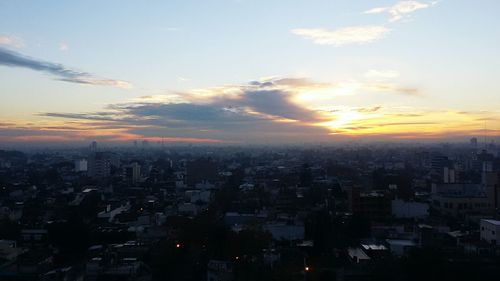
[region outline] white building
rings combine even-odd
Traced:
[[[483,240],[487,242],[495,245],[500,246],[500,221],[496,220],[482,219],[480,222],[480,236],[481,240]]]
[[[86,172],[87,170],[87,160],[85,159],[80,159],[76,160],[74,164],[75,164],[75,171],[78,172]]]

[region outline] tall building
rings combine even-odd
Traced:
[[[97,146],[97,142],[95,141],[93,141],[90,146],[90,152],[97,152],[98,147]]]
[[[451,176],[453,182],[454,180],[455,182],[454,176],[455,178],[454,171],[450,172],[450,162],[448,158],[448,157],[441,155],[435,155],[431,160],[431,177],[433,182],[441,183],[445,182],[449,182]]]
[[[74,168],[76,172],[86,172],[88,168],[88,163],[86,159],[77,159],[79,160],[75,160],[75,168]]]
[[[141,166],[136,162],[133,163],[124,167],[124,177],[128,180],[132,182],[136,182],[140,179],[141,171]]]
[[[476,150],[478,145],[478,141],[476,137],[474,137],[470,139],[470,145],[473,150]]]
[[[110,176],[111,168],[111,158],[107,153],[101,152],[95,152],[90,154],[88,161],[88,173],[89,177],[95,178],[98,179],[102,178],[106,178]]]
[[[482,185],[483,185],[491,204],[497,209],[500,208],[500,172],[497,168],[492,161],[484,161],[482,171]]]

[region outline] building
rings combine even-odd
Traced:
[[[492,200],[488,195],[483,185],[479,184],[445,183],[440,184],[433,184],[432,189],[431,196],[433,208],[443,213],[456,216],[474,213],[489,213],[493,211],[494,207]]]
[[[395,199],[397,200],[392,200],[391,205],[392,215],[397,218],[426,218],[429,214],[429,204],[425,203],[417,202],[410,202],[399,199]]]
[[[216,164],[212,160],[208,158],[201,158],[194,161],[188,162],[186,167],[187,185],[190,187],[194,187],[200,183],[215,183],[218,178],[218,173]]]
[[[268,231],[272,236],[276,240],[303,240],[305,236],[305,229],[303,225],[290,225],[283,223],[269,223],[264,226],[264,229]]]
[[[97,152],[98,148],[97,143],[96,141],[93,141],[90,146],[90,152]]]
[[[449,161],[448,157],[441,155],[435,155],[431,160],[431,177],[433,181],[434,182],[443,183],[441,182],[446,182],[445,178],[449,180],[449,170],[445,175],[445,168],[449,168],[450,161]]]
[[[483,185],[491,204],[497,209],[500,207],[500,173],[497,169],[492,161],[484,161],[482,171],[482,185]]]
[[[219,260],[211,260],[208,262],[207,269],[207,281],[229,281],[234,280],[233,265],[233,263],[231,262]]]
[[[94,152],[96,153],[91,153],[88,160],[88,176],[96,179],[100,179],[109,177],[111,170],[111,159],[108,154],[101,152]]]
[[[482,219],[480,222],[480,239],[494,245],[500,246],[500,221],[498,220]]]
[[[387,219],[391,217],[391,199],[389,195],[385,192],[359,192],[359,189],[353,187],[351,198],[351,204],[352,212],[355,214],[371,220],[383,220]]]
[[[401,239],[387,239],[386,242],[387,243],[392,254],[396,256],[403,256],[407,255],[409,251],[417,246],[417,244],[411,240]]]
[[[127,180],[135,183],[136,182],[140,179],[141,173],[141,166],[136,162],[133,163],[124,167],[124,176]]]
[[[478,141],[476,137],[474,137],[470,139],[470,146],[473,150],[477,150],[478,145]]]
[[[86,172],[88,168],[88,163],[86,159],[77,159],[79,160],[75,160],[75,171],[78,172]]]

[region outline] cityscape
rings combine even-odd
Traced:
[[[500,63],[499,2],[495,0],[358,0],[163,0],[14,1],[0,0],[0,281],[162,281],[338,281],[500,280]]]
[[[471,280],[481,271],[481,280],[497,280],[500,272],[500,223],[498,212],[500,201],[500,146],[472,138],[469,143],[422,145],[402,145],[386,144],[326,146],[206,146],[194,145],[171,147],[141,143],[119,148],[103,148],[95,141],[85,148],[23,152],[0,150],[1,280],[405,280],[440,279]]]

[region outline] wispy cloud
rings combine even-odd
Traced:
[[[393,22],[398,21],[404,18],[409,16],[414,12],[418,10],[429,8],[437,3],[437,1],[432,2],[428,3],[424,3],[417,1],[400,1],[392,6],[378,7],[373,8],[364,12],[366,14],[372,14],[387,13],[391,15],[389,21]]]
[[[0,46],[4,46],[11,47],[20,48],[24,46],[24,44],[21,39],[18,38],[14,36],[0,35]]]
[[[184,82],[188,82],[192,79],[185,77],[180,77],[182,76],[178,77],[177,76],[177,81],[180,83]]]
[[[108,86],[123,88],[131,88],[132,86],[129,82],[113,79],[101,78],[89,73],[76,70],[67,67],[61,64],[49,62],[25,56],[17,52],[12,51],[0,47],[0,65],[11,67],[18,67],[25,68],[46,73],[54,76],[56,80],[74,83],[93,85]]]
[[[67,43],[62,42],[61,44],[60,42],[59,49],[61,51],[68,51],[69,49],[69,47]]]
[[[170,26],[172,27],[167,27],[159,28],[162,30],[172,32],[176,32],[182,30],[180,27]]]
[[[391,30],[383,26],[350,26],[352,27],[347,27],[331,30],[320,28],[300,28],[291,30],[292,33],[302,37],[313,41],[314,43],[324,45],[330,45],[339,46],[351,44],[360,44],[369,43],[381,39],[389,33]]]
[[[367,71],[364,76],[371,79],[378,79],[382,80],[385,79],[389,79],[396,78],[400,76],[400,74],[398,71],[394,70],[380,70],[372,69],[368,71]]]
[[[381,108],[382,110],[382,106],[373,106],[375,107],[363,108],[359,108],[358,107],[357,112],[364,113],[371,113],[379,111]]]
[[[378,83],[369,83],[365,84],[364,88],[369,91],[378,92],[393,93],[397,93],[406,95],[411,96],[421,96],[422,94],[419,90],[418,88],[408,87],[403,87],[393,83],[376,82]]]

